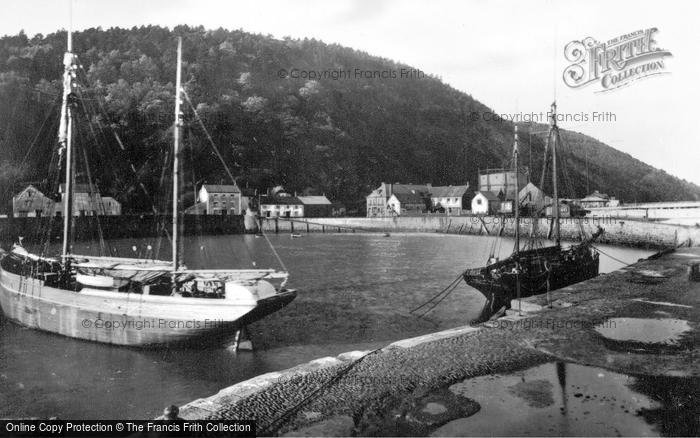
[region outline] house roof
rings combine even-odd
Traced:
[[[393,196],[402,204],[425,204],[424,200],[422,196],[418,194],[410,192],[405,193],[393,193]]]
[[[212,193],[240,193],[241,191],[237,185],[221,185],[205,184],[201,187],[207,190],[207,192]]]
[[[373,190],[368,197],[381,197],[384,193],[383,189],[380,186],[380,188]]]
[[[18,197],[30,189],[35,191],[37,193],[42,196],[47,196],[33,185],[31,184],[30,184],[26,187],[16,195],[13,197],[16,198]]]
[[[608,195],[604,193],[600,193],[600,192],[596,190],[591,194],[580,200],[586,202],[586,201],[590,202],[599,201],[607,201],[610,199]]]
[[[297,197],[291,196],[285,196],[283,197],[274,197],[276,198],[266,197],[262,198],[261,203],[263,205],[304,205]]]
[[[494,192],[486,191],[478,191],[477,190],[476,195],[482,194],[488,201],[500,201],[498,195],[493,193]]]
[[[297,197],[303,204],[308,205],[329,205],[331,204],[330,200],[328,200],[326,196],[299,196]]]
[[[430,191],[430,187],[426,185],[408,184],[392,184],[392,194],[401,193],[414,193],[424,192],[426,193]]]
[[[432,197],[461,197],[465,195],[469,189],[469,185],[459,185],[457,186],[438,186],[430,188],[430,192]]]
[[[530,182],[522,188],[519,193],[519,197],[521,201],[528,197],[528,195],[532,195],[529,197],[537,199],[537,198],[546,197],[546,195],[543,190],[542,190],[531,182]]]
[[[433,186],[426,184],[402,184],[398,183],[394,184],[386,183],[382,183],[382,186],[374,190],[368,197],[384,196],[388,198],[390,194],[395,195],[414,195],[420,197],[461,197],[468,193],[469,185],[443,186]],[[396,198],[403,202],[400,198]]]

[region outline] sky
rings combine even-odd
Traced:
[[[278,37],[315,38],[328,43],[336,43],[413,66],[472,96],[503,116],[545,112],[556,98],[560,114],[569,118],[559,123],[561,127],[590,135],[649,164],[700,185],[700,49],[700,33],[696,30],[700,3],[695,1],[636,1],[524,0],[519,1],[453,0],[299,0],[295,1],[275,0],[236,1],[232,0],[109,0],[0,0],[0,35],[18,33],[22,28],[29,36],[69,28],[71,15],[73,29],[123,27],[154,24],[172,27],[178,24],[202,25],[207,28],[239,29]],[[672,53],[663,59],[665,73],[632,82],[628,86],[601,93],[599,84],[570,89],[563,81],[563,72],[570,63],[565,57],[564,48],[569,42],[591,37],[601,42],[648,28],[658,28],[653,37],[657,46]],[[593,121],[594,113],[608,115]]]

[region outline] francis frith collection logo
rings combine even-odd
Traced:
[[[572,63],[566,67],[563,73],[563,79],[566,85],[572,88],[579,88],[597,83],[601,87],[597,92],[611,91],[629,85],[634,81],[652,76],[666,73],[665,57],[672,56],[671,52],[658,47],[655,38],[658,28],[650,28],[622,35],[604,42],[599,42],[591,37],[580,40],[573,41],[567,44],[564,51],[566,60]]]

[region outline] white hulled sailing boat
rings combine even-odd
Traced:
[[[180,262],[178,221],[179,213],[178,191],[181,118],[180,107],[182,89],[181,80],[182,41],[178,41],[173,162],[172,261],[78,255],[71,252],[72,186],[74,180],[72,164],[73,128],[72,104],[74,82],[78,65],[76,55],[72,53],[72,36],[69,30],[67,50],[64,56],[63,95],[59,133],[59,150],[65,161],[64,221],[62,255],[55,258],[30,253],[18,243],[0,259],[0,305],[5,316],[21,325],[75,338],[120,345],[137,346],[169,345],[179,343],[194,343],[227,337],[251,323],[285,306],[295,298],[297,291],[284,288],[289,275],[286,271],[273,269],[195,270],[185,268]]]

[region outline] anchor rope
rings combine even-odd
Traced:
[[[423,316],[433,309],[442,301],[453,291],[462,279],[462,274],[460,274],[446,287],[441,290],[441,291],[419,306],[409,311],[409,313],[413,313],[422,308],[430,304],[439,297],[444,294],[447,293],[444,297],[440,298],[436,304],[427,311],[418,316],[421,317]]]
[[[629,266],[635,263],[637,262],[635,262],[629,263],[621,260],[603,251],[599,248],[591,244],[591,248],[592,247],[597,251],[615,261],[624,265],[625,266]]]
[[[422,318],[434,309],[452,293],[456,289],[459,284],[459,282],[457,282],[438,300],[429,308],[418,316],[418,318]]]

